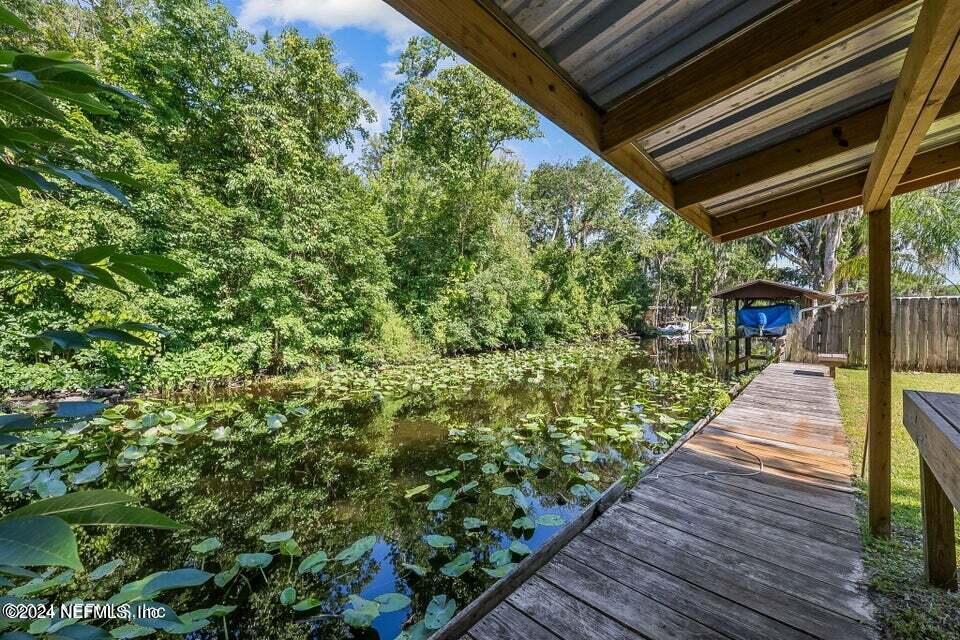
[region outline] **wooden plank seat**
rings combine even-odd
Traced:
[[[831,378],[836,378],[836,367],[840,365],[846,365],[848,362],[848,355],[844,353],[823,353],[817,355],[819,364],[821,364],[829,367],[829,374]]]
[[[956,543],[954,521],[954,508],[960,508],[960,394],[911,391],[904,391],[904,423],[920,452],[922,510],[924,537],[924,559],[927,578],[931,584],[953,590],[957,588]]]

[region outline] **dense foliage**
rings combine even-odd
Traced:
[[[0,255],[27,252],[62,258],[89,246],[112,246],[116,255],[166,255],[187,267],[183,274],[153,273],[149,290],[136,291],[124,280],[119,291],[0,271],[0,387],[11,389],[90,387],[121,382],[156,388],[325,366],[346,360],[377,364],[426,354],[473,352],[647,329],[678,314],[699,322],[717,322],[709,294],[720,287],[754,277],[776,277],[813,287],[852,289],[863,287],[864,235],[860,213],[845,212],[751,239],[716,246],[597,159],[523,166],[510,145],[540,136],[536,113],[431,38],[414,38],[400,57],[389,125],[383,135],[366,135],[375,112],[360,95],[356,73],[340,65],[329,37],[305,38],[292,29],[258,39],[239,28],[225,7],[200,0],[101,0],[83,5],[64,0],[16,0],[8,6],[37,28],[31,32],[0,24],[0,46],[85,61],[99,74],[95,85],[57,85],[53,78],[67,69],[35,70],[59,94],[49,101],[63,115],[49,123],[48,153],[25,155],[7,138],[8,162],[22,161],[31,172],[0,183]],[[955,191],[940,189],[898,199],[896,207],[897,285],[902,291],[940,291],[958,265]],[[149,338],[150,347],[101,343],[81,353],[34,353],[22,339],[46,330],[79,331],[102,324],[164,327],[170,333]],[[34,130],[44,114],[28,110],[3,116],[4,136]],[[340,153],[362,147],[362,162],[349,165]],[[24,91],[22,78],[7,75],[4,84]],[[33,183],[46,170],[42,190]]]

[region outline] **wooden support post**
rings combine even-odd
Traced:
[[[874,536],[889,537],[891,530],[890,514],[891,508],[891,357],[892,337],[891,314],[891,258],[890,207],[889,203],[881,209],[868,213],[869,309],[868,404],[868,497],[870,530]]]
[[[920,458],[922,508],[924,541],[924,561],[926,577],[931,585],[947,589],[954,590],[958,587],[953,505],[937,479],[925,461]]]
[[[748,336],[745,339],[745,372],[749,372],[752,366],[751,362],[752,352],[752,337]]]
[[[725,368],[729,370],[729,341],[728,316],[728,300],[724,298],[723,303],[724,333],[725,363]]]

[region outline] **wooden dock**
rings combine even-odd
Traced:
[[[566,640],[696,638],[853,640],[877,635],[865,591],[860,539],[847,447],[842,431],[836,390],[824,366],[785,363],[768,366],[727,409],[643,480],[469,630],[470,640]],[[761,474],[756,456],[764,461]]]

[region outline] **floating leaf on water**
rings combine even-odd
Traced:
[[[419,485],[410,489],[405,492],[404,497],[408,499],[421,494],[428,490],[430,486],[429,484],[422,484],[424,485]]]
[[[79,449],[73,449],[69,450],[65,450],[58,453],[49,464],[54,467],[60,467],[70,463],[78,457],[80,452]]]
[[[195,553],[202,555],[208,554],[220,548],[221,544],[220,540],[216,537],[209,537],[191,546],[191,550]]]
[[[531,552],[530,548],[520,540],[514,540],[510,545],[508,549],[511,553],[522,556],[529,555]]]
[[[451,619],[456,611],[456,601],[452,599],[448,599],[446,595],[434,595],[427,607],[425,618],[423,622],[427,629],[434,630],[440,629],[444,625]]]
[[[465,529],[470,530],[474,530],[482,528],[487,525],[487,521],[481,519],[476,517],[465,517],[463,520],[463,525]]]
[[[498,472],[499,468],[496,464],[492,463],[486,463],[482,465],[481,470],[485,474],[490,475]]]
[[[503,577],[510,573],[518,566],[517,563],[508,562],[508,563],[497,566],[493,568],[483,567],[482,570],[488,575],[498,579]]]
[[[286,606],[290,606],[296,602],[297,592],[296,588],[292,586],[289,586],[280,593],[279,598],[280,603]]]
[[[517,491],[516,487],[510,486],[506,486],[493,489],[493,493],[497,495],[506,496],[512,496]]]
[[[490,562],[497,566],[499,566],[511,562],[511,554],[509,549],[503,548],[505,549],[500,549],[494,552],[490,555]]]
[[[279,546],[279,550],[282,555],[289,557],[299,557],[303,552],[297,541],[293,539],[282,541]]]
[[[518,465],[525,466],[529,463],[529,459],[519,446],[514,445],[505,449],[505,453],[509,460]]]
[[[590,484],[576,484],[569,488],[571,492],[575,497],[591,500],[589,501],[594,501],[600,498],[600,492]]]
[[[460,554],[452,560],[441,567],[441,573],[450,577],[458,577],[471,568],[474,564],[473,554],[468,551]]]
[[[427,509],[431,511],[441,511],[446,509],[454,503],[455,495],[453,488],[447,488],[440,491],[433,496],[427,506]]]
[[[120,457],[126,460],[134,461],[142,459],[147,453],[147,449],[131,445],[129,445],[121,452]]]
[[[457,491],[457,495],[462,495],[467,493],[479,486],[479,481],[472,481],[460,487]]]
[[[311,597],[300,601],[293,605],[293,610],[300,612],[307,611],[321,606],[323,602],[315,598]]]
[[[420,565],[408,563],[402,563],[402,567],[407,570],[421,577],[425,576],[429,573],[429,569]]]
[[[102,462],[92,462],[76,473],[70,474],[69,479],[72,484],[77,485],[85,484],[96,481],[105,473],[106,465]]]
[[[347,609],[342,612],[342,617],[345,623],[354,628],[366,628],[372,625],[373,621],[380,615],[380,605],[376,602],[368,600],[356,595],[350,595],[349,600],[351,608]]]
[[[380,605],[380,613],[389,613],[401,610],[409,606],[411,601],[409,597],[403,594],[397,593],[386,593],[376,596],[373,600]]]
[[[424,541],[430,546],[434,548],[449,548],[454,546],[455,540],[451,537],[442,535],[432,534],[424,536]]]
[[[478,457],[476,453],[470,452],[460,454],[457,458],[458,461],[465,462],[474,460]]]
[[[258,538],[268,545],[273,544],[278,544],[293,538],[293,530],[288,530],[262,535]]]
[[[560,515],[554,514],[543,514],[536,518],[536,524],[551,527],[557,527],[565,525],[565,520]]]
[[[596,482],[600,480],[600,477],[596,473],[589,471],[584,471],[577,474],[577,477],[587,483],[592,482]]]
[[[237,561],[242,568],[264,568],[270,565],[273,559],[273,555],[268,553],[242,553],[237,555]]]
[[[159,416],[154,413],[147,413],[140,417],[139,420],[140,424],[145,428],[149,428],[156,427],[160,422]]]
[[[271,414],[266,416],[265,420],[268,429],[272,431],[279,430],[287,421],[286,415],[278,414]]]
[[[565,464],[577,464],[580,460],[580,456],[571,454],[564,454],[561,459]]]
[[[87,576],[87,580],[92,581],[96,581],[109,576],[114,573],[115,570],[124,564],[123,559],[114,559],[99,566],[92,571]]]
[[[222,588],[231,582],[237,575],[240,569],[240,563],[235,561],[233,565],[228,569],[222,571],[214,576],[214,582],[218,587]]]
[[[352,565],[372,549],[376,545],[377,537],[371,535],[359,539],[343,550],[335,556],[334,560],[346,566]]]
[[[528,516],[524,516],[513,520],[511,525],[513,529],[522,530],[534,530],[536,525],[532,519]]]
[[[441,483],[445,483],[450,481],[458,477],[462,473],[458,470],[454,470],[446,473],[440,474],[436,476],[437,481]]]
[[[116,640],[127,640],[147,636],[155,633],[154,629],[133,624],[128,623],[117,627],[110,631],[110,636]]]
[[[442,468],[444,469],[432,470],[427,470],[425,475],[432,477],[440,475],[449,472],[451,468]]]
[[[298,573],[301,574],[309,572],[314,573],[320,573],[325,567],[328,561],[328,557],[325,551],[321,550],[309,555],[302,560],[298,567]]]

